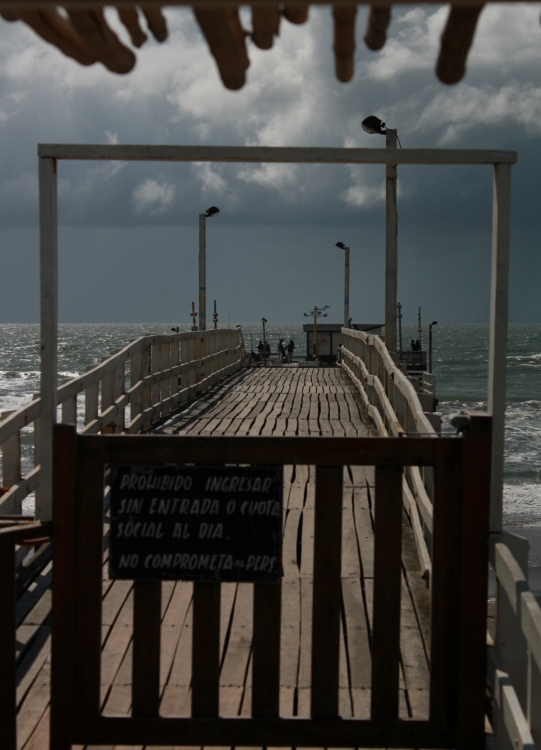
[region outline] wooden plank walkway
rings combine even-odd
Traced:
[[[286,367],[246,369],[222,383],[154,431],[171,434],[258,435],[316,435],[365,436],[375,433],[352,383],[339,369]],[[340,689],[340,715],[369,718],[370,704],[373,572],[374,473],[372,468],[344,467]],[[309,716],[315,475],[314,467],[290,465],[284,471],[283,585],[280,714],[284,716]],[[50,568],[46,568],[36,583],[19,602],[17,639],[19,648],[18,747],[25,750],[48,748],[48,729],[50,629]],[[404,522],[401,632],[400,717],[428,718],[427,598],[409,527]],[[220,714],[249,716],[251,707],[251,664],[253,588],[251,584],[222,584],[221,609]],[[126,714],[130,713],[133,605],[133,587],[130,581],[110,581],[105,551],[103,574],[102,706],[105,713]],[[161,714],[190,715],[192,583],[183,582],[162,583]]]

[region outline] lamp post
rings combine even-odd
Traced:
[[[263,354],[264,366],[266,366],[267,357],[266,346],[265,324],[268,322],[266,318],[262,317],[263,337]]]
[[[197,331],[198,329],[196,321],[197,316],[197,312],[195,309],[195,305],[193,301],[192,304],[192,310],[190,314],[192,318],[192,326],[191,330],[193,331]]]
[[[220,210],[215,206],[211,206],[204,214],[199,214],[199,330],[206,330],[206,218],[210,218],[219,214]]]
[[[313,356],[315,360],[318,354],[317,349],[317,341],[316,337],[317,333],[317,319],[320,317],[327,317],[327,313],[324,313],[324,310],[329,309],[329,305],[325,305],[322,309],[317,306],[314,306],[314,309],[308,313],[304,313],[304,317],[309,317],[313,316],[313,321],[314,325],[313,332]]]
[[[397,337],[396,324],[397,296],[397,205],[397,165],[388,163],[386,167],[386,263],[385,286],[385,342],[389,352],[396,352],[396,341]],[[363,130],[370,134],[380,134],[386,136],[386,148],[397,148],[397,143],[401,145],[396,130],[388,128],[385,123],[375,116],[368,116],[362,123]]]
[[[432,329],[434,325],[437,325],[437,321],[433,321],[433,322],[429,324],[429,372],[431,373],[433,372],[432,367],[432,355],[433,349],[432,338],[433,334]]]
[[[214,329],[217,329],[218,325],[218,315],[216,307],[216,300],[214,300],[214,310],[213,315]]]
[[[350,248],[341,242],[337,242],[335,246],[345,251],[345,266],[344,289],[344,327],[349,328],[349,287],[350,265]]]
[[[399,352],[401,356],[403,349],[402,332],[402,307],[401,303],[398,303],[397,308],[398,312],[397,316],[398,320],[398,325],[399,347]]]

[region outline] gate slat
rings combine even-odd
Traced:
[[[376,470],[375,503],[374,584],[371,713],[372,720],[398,719],[399,705],[400,616],[401,612],[401,546],[402,524],[402,468],[394,466],[389,467],[377,466]]]
[[[444,732],[456,729],[456,674],[458,650],[459,581],[460,568],[458,555],[461,548],[461,534],[460,536],[463,474],[461,462],[451,457],[442,458],[437,454],[434,469],[434,510],[432,552],[432,603],[430,669],[430,719]]]
[[[486,414],[470,414],[469,429],[464,430],[464,490],[462,515],[461,562],[461,622],[459,630],[461,635],[459,644],[457,748],[481,747],[484,736],[485,681],[486,667],[485,655],[488,575],[487,554],[487,532],[489,528],[492,418]]]
[[[103,456],[98,453],[91,457],[78,456],[75,491],[76,504],[74,544],[76,551],[74,571],[75,583],[74,601],[73,670],[73,683],[78,688],[73,692],[74,712],[74,733],[79,723],[97,721],[100,711],[100,701],[102,593],[103,505],[104,465]]]
[[[338,715],[339,701],[340,602],[341,598],[341,547],[342,525],[342,480],[343,470],[341,466],[316,466],[316,495],[314,541],[313,608],[312,622],[311,717],[333,717]]]
[[[252,689],[252,715],[259,717],[271,717],[279,715],[280,680],[280,646],[281,624],[281,580],[277,583],[265,584],[254,584],[253,628]]]
[[[221,597],[221,583],[207,582],[195,582],[194,586],[193,605],[192,678],[192,715],[197,718],[218,716],[219,708],[220,603]]]
[[[76,433],[74,426],[56,425],[53,439],[53,519],[55,526],[53,552],[53,565],[55,572],[52,593],[52,608],[55,613],[61,613],[55,621],[53,614],[51,677],[51,693],[55,699],[51,702],[50,723],[50,747],[60,750],[71,747],[73,691],[74,569],[76,555],[74,533],[74,500]]]
[[[134,716],[157,716],[159,711],[160,695],[159,685],[160,675],[161,612],[161,581],[138,580],[134,582],[133,624],[132,696],[132,708]]]

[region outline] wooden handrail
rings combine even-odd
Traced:
[[[171,410],[199,394],[241,366],[243,346],[241,328],[229,329],[214,329],[140,337],[134,340],[79,376],[60,386],[57,391],[57,405],[62,408],[62,421],[69,423],[77,422],[77,398],[81,393],[85,393],[85,412],[83,432],[89,434],[101,432],[134,432],[169,414]],[[30,404],[0,420],[0,446],[7,450],[10,441],[18,443],[21,429],[35,423],[34,445],[35,467],[21,478],[20,453],[15,444],[10,446],[8,463],[4,454],[4,481],[8,489],[0,500],[0,512],[7,514],[20,512],[22,501],[34,491],[39,492],[40,477],[44,476],[40,460],[38,423],[41,417],[41,400],[38,396]],[[130,363],[130,386],[126,385],[126,362]],[[10,467],[6,476],[6,464]]]

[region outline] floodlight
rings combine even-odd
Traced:
[[[370,134],[380,134],[385,135],[385,130],[386,124],[379,119],[378,117],[374,116],[369,116],[363,120],[361,124],[364,131]]]

